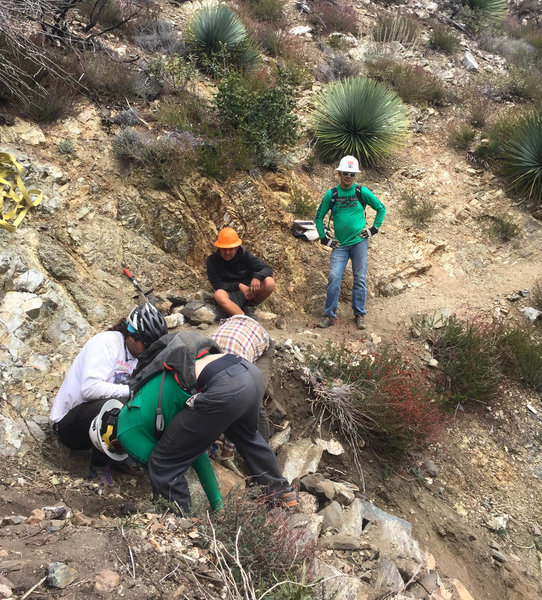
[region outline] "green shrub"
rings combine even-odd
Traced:
[[[411,189],[401,191],[401,198],[403,205],[402,212],[405,216],[413,221],[416,226],[423,227],[435,216],[439,209],[433,201],[420,197]]]
[[[474,401],[488,402],[496,396],[502,376],[502,369],[495,332],[482,323],[472,320],[463,321],[451,316],[441,328],[428,330],[427,335],[432,348],[433,355],[439,364],[436,380],[437,390],[447,396],[449,406],[453,408],[458,403],[465,405]]]
[[[473,94],[467,101],[467,105],[469,112],[469,121],[472,126],[477,128],[481,128],[485,127],[492,113],[492,108],[490,103],[483,97],[478,94]]]
[[[318,205],[314,201],[309,193],[304,189],[296,185],[290,192],[290,200],[289,209],[298,219],[312,219],[316,212]]]
[[[68,139],[64,139],[57,143],[57,148],[60,154],[64,154],[69,155],[76,153],[76,145],[72,140]]]
[[[470,124],[461,122],[454,122],[448,126],[448,138],[451,146],[459,150],[465,150],[470,146],[476,135],[476,131]]]
[[[223,134],[219,131],[215,131],[213,135],[208,137],[200,150],[197,161],[197,166],[199,170],[207,176],[211,177],[220,182],[226,181],[231,175],[237,171],[247,171],[254,166],[254,156],[251,148],[247,147],[246,143],[241,135],[233,133]]]
[[[519,381],[528,386],[537,392],[542,392],[542,343],[539,339],[535,339],[536,333],[532,330],[525,329],[517,327],[503,329],[499,337],[500,351],[504,366],[505,372],[511,378]]]
[[[537,281],[533,287],[531,297],[532,295],[532,306],[541,311],[542,311],[542,279]]]
[[[423,104],[442,105],[448,100],[448,96],[440,79],[419,66],[404,64],[386,56],[371,58],[366,64],[368,76],[394,89],[402,100],[410,104]]]
[[[244,3],[247,7],[251,15],[257,20],[272,23],[280,23],[283,18],[283,10],[286,0],[244,0]]]
[[[200,97],[196,96],[185,89],[179,88],[172,97],[160,103],[158,110],[158,122],[162,125],[168,128],[172,128],[178,131],[199,131],[203,129],[211,119],[210,110]]]
[[[418,23],[412,18],[398,14],[392,17],[385,15],[378,16],[376,25],[373,34],[373,39],[377,42],[385,43],[398,42],[405,46],[412,46],[416,42],[418,34]]]
[[[500,214],[492,216],[492,232],[498,239],[505,242],[510,240],[519,234],[520,228],[507,214]]]
[[[287,70],[277,67],[273,78],[266,71],[246,77],[236,72],[229,72],[221,81],[214,101],[223,131],[240,135],[254,156],[255,164],[266,167],[276,164],[279,152],[298,141],[300,123],[294,112],[298,90],[291,80]]]
[[[374,164],[389,155],[403,143],[407,135],[408,119],[406,111],[399,98],[380,84],[365,78],[347,78],[346,80],[329,84],[316,96],[316,107],[313,117],[313,129],[319,151],[324,159],[332,161],[346,155],[355,155],[365,164]]]
[[[349,33],[353,35],[357,35],[358,31],[356,10],[350,5],[336,2],[332,3],[322,0],[315,0],[311,5],[311,11],[308,16],[308,21],[312,26],[315,33],[325,33],[338,32]]]
[[[23,105],[23,113],[34,121],[42,123],[47,123],[55,121],[68,113],[71,107],[75,91],[67,82],[61,79],[56,79],[39,87],[35,86],[25,92],[27,103]]]
[[[466,3],[470,9],[484,19],[491,20],[502,20],[508,11],[508,5],[507,0],[466,0]]]
[[[174,90],[184,90],[188,82],[197,75],[197,67],[189,56],[177,53],[172,53],[164,57],[161,57],[152,61],[150,65],[150,71],[158,80],[167,84]]]
[[[533,202],[537,207],[542,205],[542,107],[529,113],[519,121],[518,127],[511,131],[509,137],[503,142],[502,165],[502,173],[512,189]]]
[[[507,73],[487,74],[483,73],[477,76],[478,86],[483,94],[499,102],[509,101],[536,100],[542,93],[542,71],[529,63],[525,65],[518,66],[512,63]]]
[[[82,86],[92,95],[101,98],[105,95],[110,97],[115,100],[125,101],[126,97],[132,98],[135,95],[138,78],[138,74],[129,70],[126,66],[122,66],[118,63],[104,54],[99,53],[85,52],[82,57],[82,65],[83,71],[81,81]]]
[[[359,468],[359,450],[369,441],[385,454],[398,456],[406,452],[418,450],[438,436],[446,420],[441,407],[441,400],[424,373],[413,368],[397,353],[387,348],[380,355],[354,354],[343,347],[335,347],[331,345],[312,362],[311,368],[320,382],[313,387],[313,406],[317,417],[326,421],[332,430],[337,429],[348,443],[353,452],[354,461]]]
[[[254,42],[247,32],[245,27],[235,12],[223,4],[204,8],[199,10],[193,15],[186,28],[186,38],[190,52],[194,57],[199,68],[206,72],[217,75],[227,67],[232,66],[243,69],[252,69],[259,61],[259,56]]]
[[[219,561],[222,573],[227,573],[229,586],[236,589],[236,598],[258,598],[265,597],[285,600],[291,598],[308,599],[313,597],[307,589],[305,595],[298,595],[295,586],[288,585],[291,595],[285,595],[279,590],[284,586],[280,585],[270,594],[264,594],[270,587],[281,581],[303,585],[305,578],[304,564],[314,553],[314,548],[309,545],[302,546],[297,542],[302,535],[289,525],[288,515],[281,511],[270,512],[263,502],[250,500],[246,492],[234,488],[225,500],[225,508],[212,516],[212,525],[200,526],[200,532],[205,535],[213,549],[215,539],[222,556]],[[215,555],[218,559],[218,553],[215,548]]]
[[[445,26],[435,22],[432,27],[432,31],[429,43],[431,49],[443,52],[447,54],[452,54],[457,50],[460,41],[458,37]]]

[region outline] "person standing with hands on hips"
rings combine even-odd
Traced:
[[[342,280],[347,263],[351,259],[353,275],[352,304],[356,326],[360,329],[365,329],[366,277],[368,242],[369,238],[377,234],[384,220],[386,208],[370,190],[355,183],[356,174],[360,173],[358,160],[352,156],[346,156],[341,159],[338,168],[339,186],[327,190],[316,213],[315,220],[321,244],[332,248],[324,313],[324,318],[316,325],[322,329],[334,325]],[[327,238],[324,226],[324,218],[330,210],[336,239]],[[377,212],[373,224],[368,228],[365,217],[365,206],[369,206]]]

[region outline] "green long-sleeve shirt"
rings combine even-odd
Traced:
[[[342,246],[353,245],[360,242],[359,232],[366,227],[365,212],[356,195],[356,184],[352,184],[347,190],[339,185],[337,189],[337,198],[332,211],[333,227],[336,237]],[[374,194],[367,187],[361,187],[361,191],[363,203],[377,211],[373,225],[378,230],[382,224],[386,213],[386,208]],[[315,216],[315,222],[320,239],[325,237],[324,218],[332,206],[332,187],[325,194]]]
[[[156,411],[162,374],[160,372],[146,383],[129,403],[121,409],[117,422],[117,438],[125,451],[135,460],[143,464],[147,463],[150,455],[158,441],[155,436],[155,429]],[[165,378],[162,393],[162,402],[161,407],[166,427],[178,412],[183,409],[190,395],[178,385],[172,374],[168,372]],[[203,453],[191,464],[196,472],[213,511],[222,506],[222,499],[216,478],[207,454]]]

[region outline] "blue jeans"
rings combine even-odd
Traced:
[[[364,239],[357,244],[333,249],[331,253],[325,308],[324,313],[331,318],[336,318],[336,314],[343,275],[349,259],[351,260],[353,273],[352,306],[354,315],[362,315],[366,314],[365,308],[366,296],[366,279],[368,240]]]

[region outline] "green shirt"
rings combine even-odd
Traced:
[[[155,436],[155,429],[156,411],[162,374],[160,373],[152,378],[144,385],[130,402],[121,409],[117,422],[117,438],[125,451],[135,460],[146,465],[150,455],[158,441]],[[179,411],[183,409],[190,395],[178,385],[172,373],[167,371],[162,392],[162,403],[161,407],[166,427]],[[204,451],[191,465],[196,472],[213,510],[222,506],[222,497],[208,456]]]
[[[360,242],[359,232],[367,226],[365,218],[365,210],[358,200],[356,193],[356,184],[354,183],[347,189],[337,185],[337,200],[333,207],[332,214],[334,233],[341,246],[347,246],[356,244]],[[376,229],[380,228],[384,220],[386,208],[374,194],[366,187],[361,187],[361,191],[363,203],[375,210],[376,214],[373,225]],[[332,205],[332,189],[328,189],[325,194],[315,216],[315,222],[320,238],[325,238],[324,219]]]

